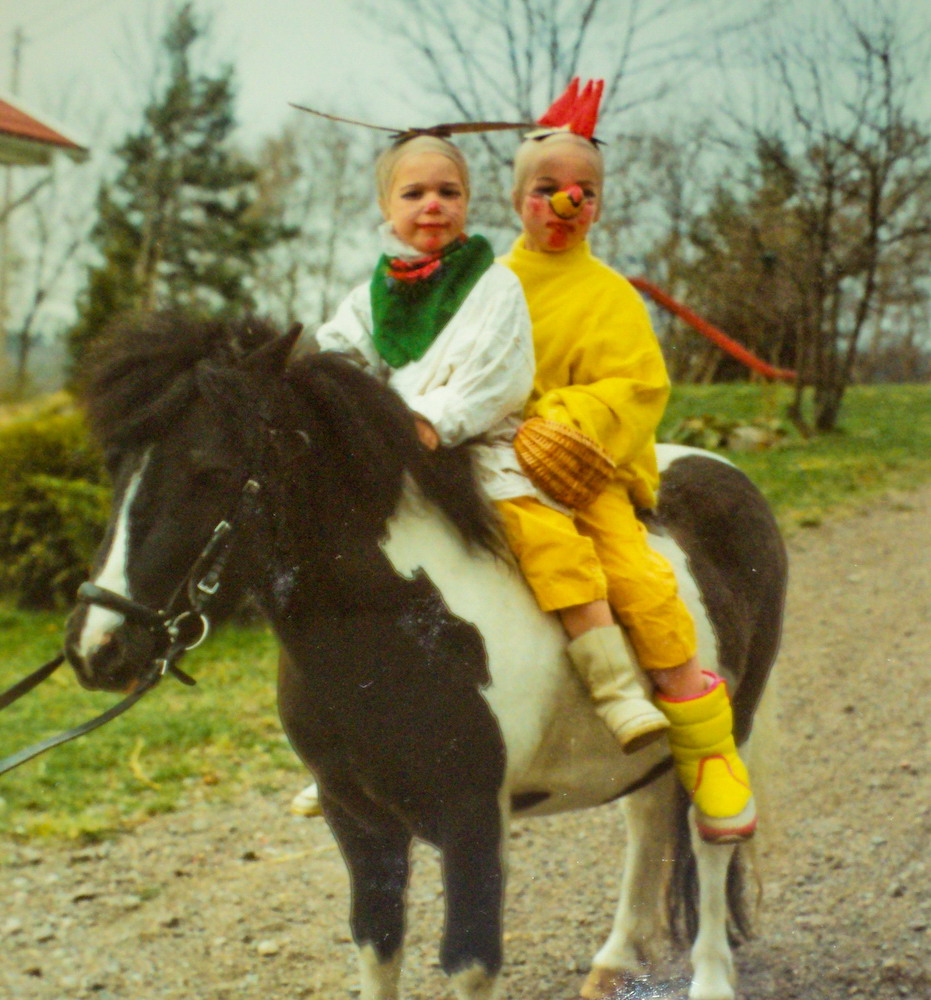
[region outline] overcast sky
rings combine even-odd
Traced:
[[[213,13],[210,53],[234,66],[238,90],[237,113],[246,140],[275,132],[289,115],[298,115],[287,104],[314,101],[323,107],[364,112],[367,103],[377,98],[376,115],[400,114],[405,104],[392,83],[393,52],[345,0],[200,0],[195,9]],[[168,0],[0,0],[0,92],[11,93],[15,29],[22,29],[18,94],[31,110],[44,112],[89,139],[103,128],[110,138],[118,138],[131,123],[134,127],[140,94],[132,79],[154,47],[148,39],[159,36],[166,11],[175,6]]]
[[[212,15],[208,54],[207,71],[226,62],[234,66],[241,142],[252,147],[301,115],[288,102],[304,103],[331,112],[398,127],[429,124],[431,103],[403,71],[402,59],[410,65],[410,52],[400,54],[381,31],[358,12],[358,3],[348,0],[196,0],[195,10]],[[0,0],[0,93],[11,94],[17,34],[20,30],[18,97],[27,108],[58,123],[68,135],[92,147],[92,166],[83,168],[95,190],[100,166],[128,131],[138,129],[152,60],[169,13],[178,0]],[[675,78],[673,92],[662,107],[651,107],[650,124],[684,117],[687,121],[740,101],[745,112],[766,89],[758,72],[759,37],[748,33],[721,34],[705,14],[714,8],[691,5],[688,20],[679,22],[679,34],[709,32],[701,44],[707,57],[697,76],[692,62],[689,76]],[[827,0],[773,0],[774,26],[799,33],[808,14],[834,11]],[[917,34],[927,33],[931,24],[931,0],[883,0],[909,16]],[[585,54],[583,75],[597,76],[610,71],[598,61],[617,59],[609,37],[600,52],[597,44]],[[74,279],[56,290],[64,311],[69,312],[76,288]],[[470,10],[473,0],[435,0],[455,13],[458,5]],[[871,0],[846,0],[855,9],[866,9]],[[924,103],[931,103],[931,68]],[[662,0],[645,0],[645,11]],[[437,109],[437,117],[447,117],[448,109]],[[741,10],[757,8],[733,1]],[[657,31],[668,32],[666,20]],[[718,55],[728,64],[722,71]],[[651,38],[638,35],[638,44]]]

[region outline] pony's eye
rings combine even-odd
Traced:
[[[190,454],[191,470],[191,487],[195,489],[220,489],[229,482],[233,470],[229,464],[199,449],[193,449]]]
[[[220,488],[224,486],[229,482],[231,473],[229,469],[219,466],[203,466],[194,470],[192,474],[192,482],[195,487],[208,487],[212,489]]]

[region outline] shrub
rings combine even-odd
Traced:
[[[86,576],[93,553],[103,533],[109,509],[110,495],[99,452],[89,436],[82,417],[68,397],[60,394],[31,414],[19,415],[0,424],[0,591],[24,608],[62,608],[72,604],[76,588]]]

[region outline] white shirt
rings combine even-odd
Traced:
[[[481,485],[492,501],[528,495],[544,498],[523,474],[511,444],[522,419],[523,407],[531,390],[535,366],[530,317],[520,282],[510,270],[493,262],[422,357],[399,368],[391,368],[378,353],[372,338],[373,322],[369,281],[355,288],[339,306],[334,317],[318,330],[315,339],[320,349],[347,353],[362,367],[394,389],[414,412],[432,424],[443,446],[454,446],[482,434],[483,441],[473,445],[474,467]],[[310,339],[306,332],[298,342],[296,352]]]

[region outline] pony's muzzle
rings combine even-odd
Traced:
[[[147,629],[125,623],[89,638],[86,634],[84,609],[78,609],[69,621],[65,642],[65,654],[73,668],[81,685],[87,689],[120,692],[127,692],[133,689],[158,651],[156,639]]]

